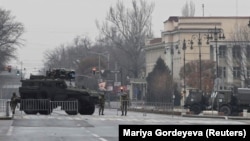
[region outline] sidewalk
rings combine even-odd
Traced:
[[[219,114],[215,111],[203,111],[205,112],[198,115],[193,114],[189,113],[184,110],[176,109],[173,111],[161,111],[157,110],[143,109],[130,109],[128,110],[139,112],[152,113],[161,114],[172,115],[185,117],[196,118],[215,118],[229,120],[227,119],[234,120],[250,120],[250,113],[249,113],[245,116],[241,115],[243,116],[231,116],[217,115]]]
[[[10,115],[8,116],[7,117],[5,112],[0,112],[0,120],[11,120],[12,118],[12,114],[8,114]]]
[[[250,117],[236,116],[227,116],[213,115],[196,115],[186,114],[181,116],[183,116],[183,117],[198,118],[215,118],[224,119],[229,120],[227,119],[236,120],[250,120]]]

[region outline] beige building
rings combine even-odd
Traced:
[[[212,60],[218,63],[218,72],[219,79],[214,83],[218,83],[217,89],[226,89],[232,85],[236,85],[244,87],[243,78],[240,74],[244,68],[245,76],[250,75],[246,72],[250,72],[250,67],[248,67],[248,60],[250,57],[250,47],[249,40],[242,39],[241,41],[231,37],[234,37],[231,35],[240,35],[238,34],[232,34],[240,32],[244,28],[248,31],[249,17],[169,17],[169,19],[164,22],[164,30],[161,34],[161,38],[157,38],[149,40],[146,43],[145,52],[146,50],[146,75],[151,72],[156,62],[159,57],[163,58],[168,66],[172,70],[174,76],[174,80],[179,83],[183,89],[183,80],[180,79],[179,72],[181,68],[184,64],[184,50],[182,49],[184,41],[184,39],[186,43],[185,58],[186,63],[193,60],[199,60],[199,53],[201,56],[201,60]],[[216,42],[214,33],[216,29],[224,33],[225,39],[219,39],[219,34],[217,34],[218,39]],[[234,58],[241,55],[241,63],[243,66],[236,63]],[[214,38],[209,40],[209,44],[207,44],[207,36],[208,34]],[[198,46],[198,38],[199,34],[200,35],[202,45]],[[193,42],[193,50],[190,49],[190,42],[191,38]],[[173,57],[171,54],[171,48],[173,51]],[[216,47],[217,49],[217,58],[216,55]],[[224,34],[220,34],[221,36]]]

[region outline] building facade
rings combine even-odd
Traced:
[[[250,59],[250,39],[248,35],[250,27],[248,27],[249,21],[249,17],[169,17],[169,19],[164,22],[164,30],[161,34],[161,38],[157,38],[146,41],[145,52],[146,50],[146,75],[152,71],[156,62],[159,57],[164,58],[166,65],[172,70],[174,81],[178,83],[182,89],[185,82],[181,79],[179,74],[180,70],[184,65],[184,59],[186,64],[187,63],[194,60],[213,60],[216,64],[216,71],[215,71],[217,78],[214,82],[215,89],[227,89],[232,86],[246,87],[244,82],[250,75],[250,63],[248,63]],[[191,49],[191,41],[193,41],[193,49]],[[185,42],[186,48],[184,51],[183,46]],[[225,37],[225,39],[219,38],[221,37]],[[216,32],[220,30],[220,33]],[[198,44],[199,40],[201,44]],[[208,34],[210,38],[208,39]]]

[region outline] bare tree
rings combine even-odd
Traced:
[[[24,32],[24,27],[22,23],[15,21],[15,17],[11,15],[11,12],[0,8],[0,67],[2,67],[11,59],[15,59],[15,53],[16,49],[22,45],[23,45],[23,39],[21,39],[21,36]]]
[[[154,8],[154,3],[149,4],[144,0],[136,1],[138,0],[133,0],[131,9],[125,8],[124,4],[120,1],[118,1],[115,7],[111,7],[107,15],[106,19],[101,27],[97,21],[96,23],[98,28],[103,36],[104,41],[108,42],[112,44],[112,48],[116,49],[116,54],[111,55],[117,56],[117,60],[119,64],[122,68],[126,69],[127,73],[131,73],[135,78],[138,77],[139,73],[144,66],[144,61],[145,61],[144,57],[143,48],[145,44],[145,38],[152,37],[153,35],[151,29],[152,24],[151,23],[152,19],[150,18]]]
[[[195,5],[193,1],[190,1],[189,4],[187,0],[186,3],[183,7],[182,10],[182,16],[187,17],[193,17],[195,14]]]
[[[240,80],[241,84],[237,84],[240,85],[243,87],[250,85],[249,81],[250,75],[250,34],[249,27],[245,26],[240,26],[236,25],[235,30],[232,32],[230,38],[232,46],[233,44],[232,51],[233,52],[229,52],[229,50],[225,60],[226,64],[229,68],[233,74],[233,77],[236,79]]]
[[[47,66],[49,68],[69,68],[76,69],[76,66],[79,65],[81,60],[85,58],[88,54],[88,51],[91,47],[91,41],[87,36],[83,37],[78,36],[73,40],[73,44],[68,45],[64,44],[61,45],[53,50],[48,50],[44,53],[45,61],[45,66]]]
[[[188,87],[195,88],[199,88],[199,84],[200,74],[199,69],[196,68],[199,68],[199,61],[194,60],[196,61],[191,61],[187,63],[186,62],[185,71],[185,77],[184,74],[184,67],[181,67],[181,69],[179,73],[181,79],[185,79],[186,80],[186,84]],[[213,88],[214,84],[214,80],[215,76],[214,69],[213,69],[215,64],[213,61],[207,60],[202,60],[201,81],[202,86],[201,86],[203,91],[204,90],[207,92],[211,92]]]

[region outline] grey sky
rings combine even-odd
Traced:
[[[22,38],[26,40],[25,45],[18,52],[19,56],[19,60],[23,62],[24,67],[30,68],[41,67],[43,56],[43,52],[48,49],[52,49],[60,45],[60,44],[69,43],[77,36],[89,36],[93,41],[98,34],[98,31],[95,24],[95,20],[102,21],[104,20],[110,6],[115,4],[118,0],[0,0],[0,7],[12,11],[12,15],[16,16],[16,20],[24,24],[26,31]],[[204,16],[249,16],[250,10],[250,0],[192,0],[195,4],[196,7],[195,16],[203,16],[202,4],[204,4]],[[161,31],[163,28],[163,22],[169,18],[169,16],[181,16],[181,9],[187,0],[146,0],[149,2],[155,2],[155,8],[153,14],[153,30],[156,37],[160,37]],[[127,6],[131,6],[131,0],[123,0]]]

